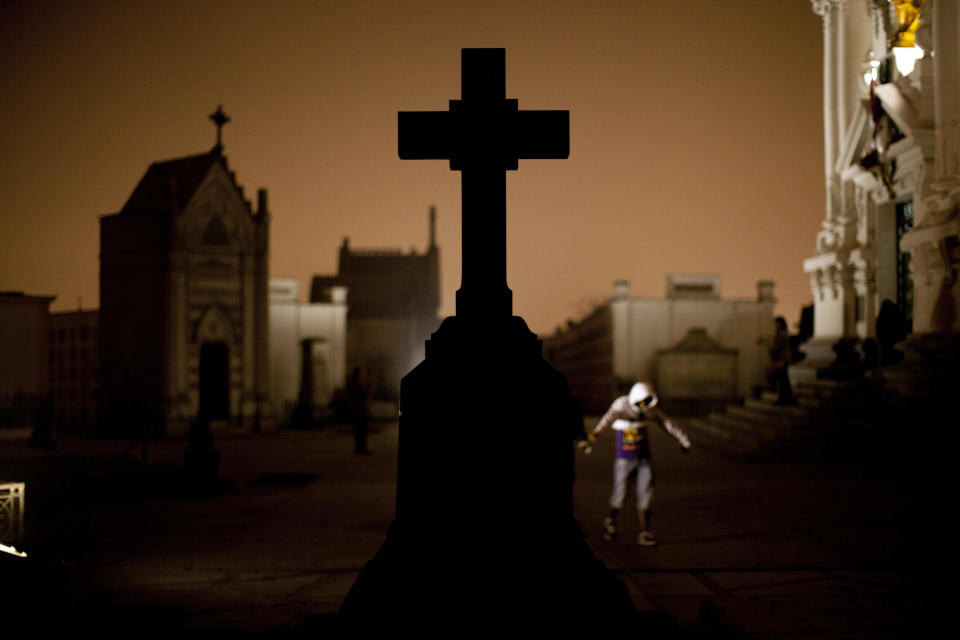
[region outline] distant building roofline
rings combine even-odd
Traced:
[[[22,291],[16,291],[11,290],[7,291],[0,291],[0,297],[6,301],[15,302],[15,301],[32,302],[46,300],[48,303],[56,299],[56,295],[29,295]]]

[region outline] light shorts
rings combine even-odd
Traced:
[[[613,492],[610,499],[611,507],[618,509],[622,508],[626,495],[627,488],[626,483],[631,472],[636,469],[637,473],[636,481],[637,507],[641,509],[648,509],[653,496],[653,475],[652,466],[649,458],[632,459],[616,458],[614,466],[614,479]]]

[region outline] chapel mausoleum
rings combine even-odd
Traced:
[[[268,386],[268,214],[266,189],[259,190],[256,209],[252,208],[221,150],[219,127],[228,120],[219,109],[211,117],[218,127],[218,143],[208,152],[151,164],[119,213],[101,217],[100,294],[100,421],[104,432],[123,434],[148,432],[171,436],[185,435],[191,423],[200,418],[216,427],[243,431],[271,429],[274,424]]]

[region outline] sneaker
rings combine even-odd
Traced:
[[[617,530],[615,522],[610,516],[604,518],[602,525],[602,538],[606,541],[611,541],[615,539],[617,534]]]
[[[638,534],[637,539],[637,544],[644,546],[653,546],[657,545],[657,541],[652,533],[648,531],[643,531]]]

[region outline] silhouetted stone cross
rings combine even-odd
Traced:
[[[219,105],[216,111],[208,116],[208,117],[215,125],[217,129],[217,140],[214,149],[218,150],[218,151],[222,149],[221,135],[223,126],[231,120],[222,109],[222,105]]]
[[[569,155],[569,111],[519,111],[517,99],[505,99],[505,49],[462,49],[461,100],[450,100],[449,112],[398,112],[399,153],[400,159],[449,159],[451,169],[462,173],[462,280],[456,299],[457,316],[472,318],[508,317],[512,315],[512,296],[506,277],[506,170],[517,170],[519,159],[566,159]]]

